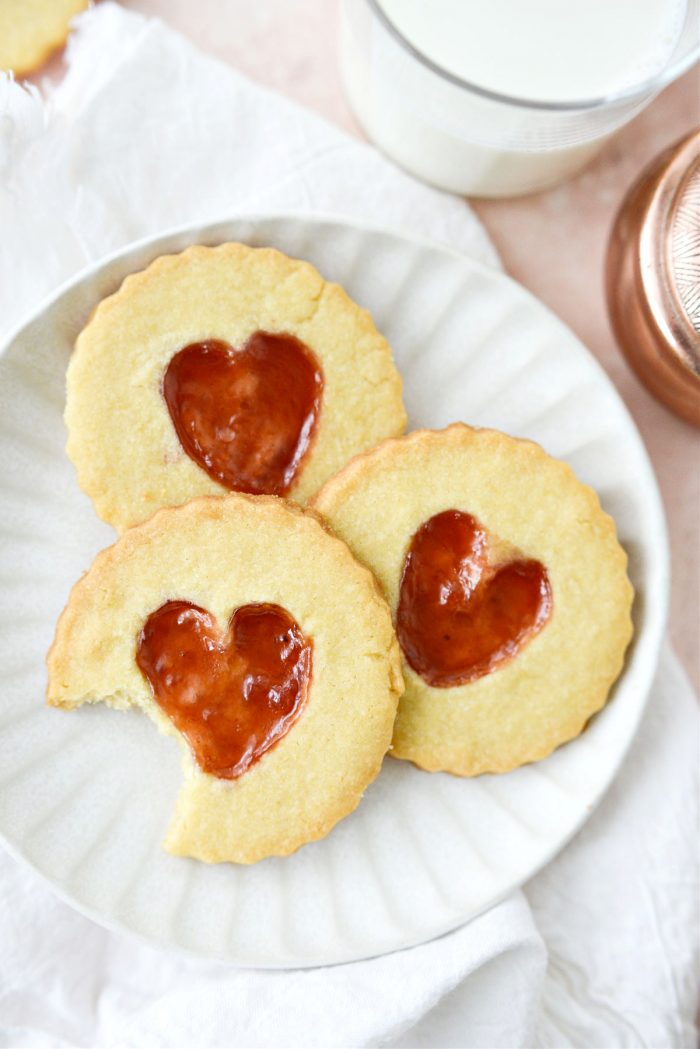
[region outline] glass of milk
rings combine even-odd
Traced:
[[[611,134],[632,118],[664,87],[692,65],[700,52],[700,0],[341,0],[341,66],[349,102],[365,131],[394,161],[428,182],[460,194],[489,197],[523,194],[553,186],[581,168]]]

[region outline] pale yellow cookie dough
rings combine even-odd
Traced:
[[[288,496],[302,504],[351,457],[404,430],[406,421],[401,381],[385,339],[378,333],[369,314],[351,301],[338,285],[325,282],[309,263],[292,259],[273,249],[255,249],[235,243],[213,248],[195,246],[178,255],[160,257],[145,270],[128,277],[117,292],[99,304],[78,340],[67,372],[67,452],[76,467],[79,484],[92,499],[98,514],[121,530],[149,517],[158,507],[183,503],[196,496],[229,492],[187,456],[178,438],[161,391],[162,377],[172,357],[186,345],[209,339],[223,340],[238,349],[257,330],[292,334],[306,344],[318,358],[325,378],[318,426],[312,443]]]
[[[386,604],[372,575],[355,561],[345,544],[330,534],[315,515],[275,498],[234,494],[224,498],[201,498],[177,509],[165,509],[99,554],[89,572],[77,583],[58,622],[55,640],[48,657],[48,704],[69,709],[99,700],[117,708],[139,707],[183,746],[185,779],[164,845],[169,852],[210,862],[231,861],[249,864],[268,856],[289,854],[305,843],[320,838],[357,806],[366,787],[376,776],[389,743],[402,683],[399,651]],[[224,628],[234,608],[250,603],[267,602],[280,605],[290,613],[313,644],[311,684],[305,706],[289,732],[237,780],[222,780],[200,771],[187,744],[157,703],[135,660],[137,640],[146,618],[166,601],[182,599],[209,610]]]
[[[64,45],[68,35],[70,19],[88,7],[88,0],[0,0],[0,70],[10,70],[18,77],[28,74],[41,66],[53,52]]]
[[[550,619],[510,662],[469,684],[439,689],[428,685],[404,660],[406,687],[395,725],[392,756],[407,759],[428,770],[444,770],[463,775],[503,771],[546,757],[554,748],[580,734],[589,718],[604,705],[611,686],[622,669],[624,654],[632,634],[631,609],[633,591],[626,574],[627,556],[617,540],[614,521],[602,511],[595,491],[579,482],[569,466],[550,457],[538,445],[493,431],[456,424],[441,432],[421,431],[386,443],[354,460],[319,492],[313,504],[380,581],[395,615],[405,555],[414,533],[429,517],[452,508],[473,514],[489,533],[492,564],[514,556],[537,559],[547,568],[554,604]]]

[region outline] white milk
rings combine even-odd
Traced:
[[[367,133],[391,156],[414,173],[448,190],[486,196],[508,195],[542,189],[572,174],[597,150],[608,135],[628,119],[652,96],[650,90],[627,102],[565,110],[510,104],[458,85],[430,70],[390,33],[364,0],[344,0],[341,59],[349,99]],[[683,28],[686,0],[377,0],[385,15],[407,42],[441,70],[484,91],[537,103],[576,103],[608,98],[658,76],[667,64]]]

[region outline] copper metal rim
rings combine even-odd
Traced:
[[[679,415],[700,428],[700,128],[690,133],[652,162],[626,196],[614,222],[607,257],[606,288],[609,313],[618,342],[627,360],[652,393]]]

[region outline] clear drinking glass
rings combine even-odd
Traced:
[[[665,67],[655,76],[604,97],[562,102],[544,102],[502,95],[462,79],[440,67],[406,39],[375,0],[341,0],[340,63],[348,99],[364,131],[386,153],[407,170],[438,187],[462,194],[489,197],[518,195],[546,188],[572,176],[597,152],[608,137],[635,116],[667,85],[692,66],[700,52],[700,0],[688,0],[682,30]]]

